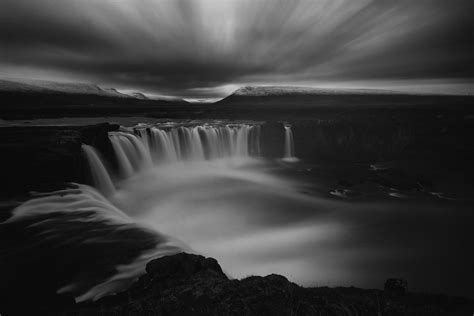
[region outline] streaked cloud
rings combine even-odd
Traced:
[[[474,76],[473,37],[474,22],[471,17],[474,7],[473,0],[421,0],[417,1],[403,0],[221,0],[69,0],[3,0],[0,12],[0,72],[5,76],[47,77],[51,79],[91,81],[121,88],[134,88],[150,92],[200,98],[221,95],[230,86],[243,84],[316,83],[360,81],[441,80],[447,81],[472,80]]]

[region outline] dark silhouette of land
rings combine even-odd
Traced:
[[[412,94],[380,90],[337,90],[266,87],[246,87],[239,89],[229,96],[215,103],[190,103],[180,99],[150,99],[139,93],[127,95],[118,92],[114,89],[104,89],[95,85],[81,84],[59,84],[40,88],[22,83],[13,83],[6,80],[0,80],[0,119],[24,119],[65,117],[122,116],[138,115],[154,117],[192,119],[198,118],[257,119],[273,119],[277,120],[310,118],[319,115],[347,112],[372,111],[421,111],[434,110],[474,113],[474,97],[465,95],[436,95]],[[59,90],[56,85],[62,85]]]
[[[146,273],[126,291],[90,303],[76,304],[64,297],[57,296],[58,304],[49,308],[45,306],[35,306],[34,311],[52,315],[344,315],[353,314],[370,316],[387,315],[469,315],[474,307],[474,301],[465,298],[408,292],[404,280],[390,279],[385,284],[385,290],[368,290],[352,287],[326,288],[328,287],[303,288],[287,280],[284,276],[273,274],[263,277],[251,276],[241,280],[233,280],[226,277],[216,259],[183,253],[152,260],[146,267]],[[28,305],[18,306],[13,305],[12,314],[31,311],[33,307]]]
[[[188,102],[181,99],[152,99],[145,97],[142,93],[123,94],[112,88],[106,89],[90,84],[68,84],[51,82],[27,83],[0,80],[0,91],[1,119],[17,119],[74,116],[104,116],[116,114],[129,115],[153,111],[166,112],[171,109],[177,111],[182,107],[189,106]]]

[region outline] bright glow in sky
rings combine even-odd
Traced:
[[[474,7],[472,0],[447,1],[443,0],[410,1],[406,0],[297,0],[293,1],[279,0],[77,0],[66,1],[54,0],[3,0],[0,15],[0,70],[2,76],[90,82],[127,89],[135,89],[151,93],[198,98],[218,97],[228,93],[229,87],[251,84],[349,85],[355,82],[365,86],[414,87],[434,89],[426,86],[426,82],[436,82],[435,90],[458,91],[468,83],[468,91],[472,85],[474,74],[473,34],[474,23],[471,18]]]

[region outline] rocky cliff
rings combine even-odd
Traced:
[[[0,197],[7,198],[26,193],[31,190],[39,190],[43,187],[48,191],[48,186],[70,182],[90,183],[85,177],[90,173],[85,171],[84,161],[81,151],[81,143],[89,144],[100,148],[102,152],[106,154],[112,150],[107,136],[109,131],[118,129],[118,125],[104,123],[95,125],[77,126],[14,126],[0,127],[0,172],[6,181],[1,181],[0,188]]]

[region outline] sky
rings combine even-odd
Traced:
[[[104,86],[193,99],[204,99],[221,97],[244,85],[292,85],[326,87],[386,88],[455,93],[470,93],[474,85],[474,18],[474,0],[202,0],[1,0],[0,17],[0,76],[11,78],[31,78],[57,81],[90,82]]]

